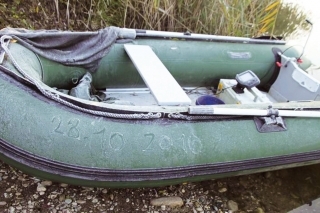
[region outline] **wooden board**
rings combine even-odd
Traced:
[[[153,51],[150,46],[144,45],[135,45],[127,44],[123,46],[144,81],[151,91],[159,105],[190,105],[191,101],[190,99],[160,60]]]

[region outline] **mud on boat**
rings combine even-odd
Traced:
[[[1,29],[0,76],[0,113],[0,158],[5,162],[27,173],[45,179],[79,185],[103,187],[128,187],[165,185],[259,172],[275,169],[318,163],[320,158],[320,133],[317,129],[320,123],[319,98],[320,82],[304,71],[310,64],[299,51],[280,40],[258,39],[126,29],[112,27],[95,32],[34,31],[18,29]]]

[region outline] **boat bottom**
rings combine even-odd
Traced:
[[[296,167],[310,165],[320,163],[320,151],[315,151],[303,153],[299,153],[288,155],[245,160],[241,161],[217,163],[170,168],[125,170],[103,169],[66,164],[37,156],[13,146],[0,139],[0,158],[6,163],[26,173],[40,178],[57,182],[61,182],[73,185],[79,185],[91,187],[113,187],[118,188],[151,187],[171,185],[187,182],[194,182],[250,174]]]

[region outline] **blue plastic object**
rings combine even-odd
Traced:
[[[209,95],[205,95],[200,97],[196,100],[196,105],[211,105],[226,104],[223,101],[216,97]]]

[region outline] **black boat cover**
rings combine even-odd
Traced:
[[[114,27],[109,27],[93,32],[77,32],[53,30],[30,30],[19,28],[5,28],[0,31],[0,36],[5,35],[10,35],[22,45],[36,53],[46,58],[66,65],[79,66],[83,67],[92,72],[96,71],[98,67],[100,59],[108,53],[113,43],[119,38],[120,28]]]

